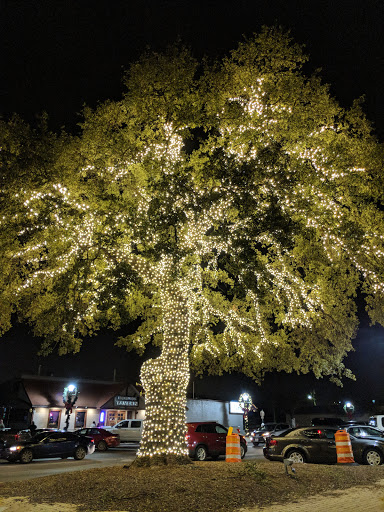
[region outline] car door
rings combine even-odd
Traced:
[[[331,463],[337,463],[337,456],[335,436],[336,430],[331,428],[327,428],[323,429],[323,433],[322,440],[323,441],[322,448],[322,457],[324,462]]]
[[[215,427],[216,438],[215,443],[215,453],[218,455],[225,455],[226,453],[226,445],[227,429],[223,426],[219,424],[216,424]]]
[[[31,446],[34,456],[34,458],[46,458],[50,457],[50,453],[52,449],[52,445],[49,441],[51,434],[41,434],[35,435],[34,442]]]
[[[201,435],[201,440],[207,447],[209,454],[214,456],[220,454],[220,447],[217,441],[218,436],[215,427],[216,425],[213,423],[204,423],[202,427],[201,431],[203,435]]]
[[[130,420],[129,431],[130,440],[134,442],[140,442],[141,438],[142,422],[141,420]]]
[[[108,428],[109,431],[115,434],[119,434],[121,438],[121,441],[124,442],[129,441],[129,432],[126,431],[129,427],[129,421],[127,420],[123,420],[117,424],[112,428]]]
[[[55,457],[68,456],[74,453],[75,446],[75,442],[77,439],[75,435],[63,432],[59,432],[51,435],[48,442],[50,448],[49,451],[49,457]]]
[[[328,443],[332,443],[331,439],[329,440],[325,437],[323,429],[313,428],[309,428],[306,430],[302,431],[303,438],[299,444],[302,444],[309,456],[311,462],[329,462],[332,457],[330,454],[331,450],[331,445]],[[335,461],[336,463],[336,447],[333,439]]]

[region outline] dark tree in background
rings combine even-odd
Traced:
[[[305,77],[300,69],[307,59],[299,46],[280,30],[268,29],[241,44],[226,58],[212,67],[194,60],[186,49],[173,47],[163,54],[147,54],[132,66],[126,78],[127,90],[121,101],[104,103],[93,111],[85,108],[81,136],[52,135],[45,128],[35,131],[17,119],[2,124],[1,251],[1,331],[9,330],[14,313],[31,325],[35,334],[45,338],[41,351],[78,352],[82,338],[106,327],[116,329],[136,321],[138,326],[135,334],[119,339],[116,344],[142,353],[149,342],[162,348],[160,357],[144,362],[140,375],[146,398],[146,420],[138,459],[185,457],[185,405],[190,369],[211,374],[239,371],[258,380],[271,370],[328,376],[335,381],[352,374],[342,364],[357,330],[356,295],[363,292],[372,321],[383,324],[383,212],[382,151],[357,103],[348,111],[341,109],[317,76]]]

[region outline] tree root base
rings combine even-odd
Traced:
[[[142,457],[138,457],[128,466],[123,466],[128,468],[137,467],[143,467],[166,466],[178,466],[182,465],[193,464],[192,460],[188,456],[178,455],[156,455],[152,457],[146,456]]]

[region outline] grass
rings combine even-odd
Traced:
[[[27,497],[33,503],[70,503],[78,505],[79,512],[114,511],[155,512],[184,512],[190,510],[196,512],[233,512],[243,507],[264,506],[274,503],[282,503],[296,501],[302,498],[357,486],[374,486],[376,482],[384,478],[384,466],[354,466],[295,464],[296,474],[285,475],[284,464],[277,462],[261,461],[231,464],[220,461],[212,461],[180,466],[124,467],[117,466],[63,474],[23,481],[0,484],[0,495],[4,497],[18,496]]]

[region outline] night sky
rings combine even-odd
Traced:
[[[0,0],[0,42],[1,46],[0,89],[0,115],[5,119],[14,111],[31,123],[42,110],[48,112],[53,130],[65,126],[68,131],[75,131],[83,104],[94,106],[107,99],[119,99],[124,91],[122,80],[124,70],[148,47],[159,50],[179,39],[190,47],[197,58],[206,55],[212,58],[219,57],[235,47],[243,35],[250,36],[264,25],[276,24],[290,30],[294,40],[305,45],[311,61],[305,70],[309,73],[320,68],[323,80],[331,85],[331,92],[345,108],[357,97],[366,96],[364,110],[374,126],[380,140],[384,140],[384,3],[380,0],[248,0],[224,1],[143,0],[136,2],[128,0],[44,0]],[[356,350],[345,362],[357,373],[358,381],[339,391],[335,386],[307,377],[268,376],[261,389],[240,377],[199,380],[195,382],[195,393],[208,394],[207,388],[218,390],[222,397],[236,399],[241,391],[249,391],[267,410],[271,399],[285,403],[288,399],[281,396],[281,382],[295,396],[305,396],[308,388],[314,389],[328,401],[337,397],[367,401],[384,397],[380,381],[383,374],[384,330],[380,327],[369,327],[365,319],[355,342]],[[110,336],[103,335],[92,341],[86,340],[82,356],[52,357],[42,360],[35,355],[37,342],[29,337],[25,328],[20,328],[7,335],[0,344],[0,381],[24,371],[36,373],[40,363],[43,372],[66,376],[71,375],[112,379],[115,367],[118,379],[131,370],[132,377],[141,362],[138,357],[113,347]],[[21,339],[26,346],[25,353],[19,350]]]

